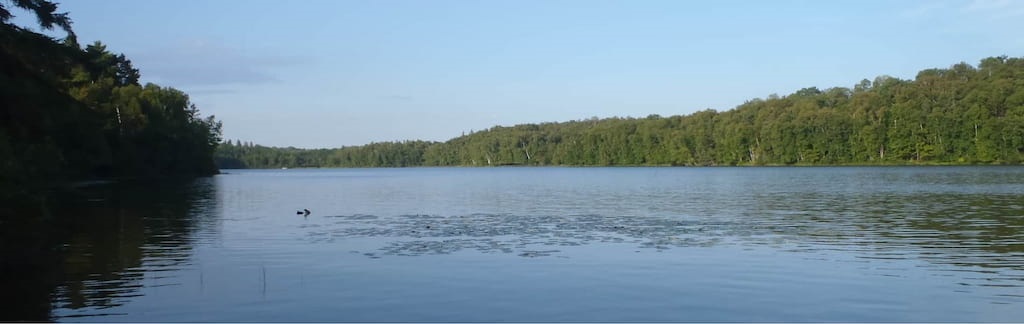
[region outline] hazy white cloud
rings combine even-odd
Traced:
[[[1014,1],[1006,0],[971,0],[964,9],[967,11],[982,11],[987,10],[1000,9],[1012,6]]]
[[[930,18],[942,13],[947,12],[951,5],[945,2],[936,1],[934,2],[929,2],[904,10],[900,14],[903,18],[914,19]]]
[[[951,18],[972,18],[986,20],[996,19],[1015,18],[1024,16],[1024,1],[1016,0],[963,0],[954,2],[946,1],[928,1],[906,9],[900,12],[901,18],[914,19],[933,19],[942,17]]]
[[[410,101],[414,100],[414,97],[409,95],[388,95],[381,97],[384,99],[400,101]]]
[[[146,80],[177,87],[200,87],[272,83],[281,81],[274,73],[274,68],[302,64],[299,59],[266,54],[246,50],[207,40],[192,40],[161,48],[156,48],[132,54],[133,61],[140,70]]]
[[[981,16],[980,18],[998,19],[1017,18],[1024,16],[1024,1],[1010,0],[973,0],[962,7],[962,12],[966,14]]]
[[[194,95],[217,95],[234,94],[240,91],[232,89],[214,88],[202,88],[200,89],[193,89],[188,91],[189,94]]]

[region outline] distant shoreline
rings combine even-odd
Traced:
[[[229,168],[221,169],[221,174],[231,174],[224,171],[243,170],[279,170],[283,171],[292,170],[327,169],[404,169],[427,168],[459,168],[476,169],[499,168],[801,168],[824,167],[1017,167],[1024,166],[1024,163],[1016,164],[1001,164],[997,163],[985,164],[954,164],[932,163],[909,163],[907,164],[804,164],[780,165],[776,164],[754,165],[709,165],[703,166],[661,165],[545,165],[509,165],[475,166],[454,165],[450,166],[415,166],[393,167],[299,167],[277,168]]]

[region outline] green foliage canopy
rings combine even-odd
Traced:
[[[212,157],[220,138],[221,124],[212,117],[203,117],[182,91],[153,84],[139,84],[140,73],[123,54],[115,55],[99,42],[81,48],[76,42],[67,13],[56,13],[56,4],[43,0],[0,0],[0,193],[9,193],[30,190],[33,186],[71,179],[122,176],[191,176],[217,173]],[[68,33],[62,41],[10,23],[14,15],[10,9],[22,9],[34,14],[43,29],[59,27]]]

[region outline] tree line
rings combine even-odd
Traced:
[[[20,192],[37,185],[77,179],[116,177],[209,175],[218,172],[212,158],[220,140],[221,123],[212,116],[204,117],[183,91],[150,83],[140,84],[141,74],[123,54],[115,54],[98,42],[83,47],[78,44],[67,13],[58,13],[56,4],[43,0],[0,0],[0,193]],[[11,18],[20,11],[36,17],[41,28],[48,30],[58,28],[68,35],[60,40],[11,23]]]
[[[976,67],[966,63],[920,71],[912,81],[885,76],[858,82],[854,87],[806,88],[784,96],[772,95],[763,99],[753,99],[727,111],[703,110],[691,114],[666,117],[651,115],[644,118],[595,118],[565,122],[501,126],[440,142],[417,141],[378,143],[363,146],[310,150],[224,143],[217,150],[218,165],[225,168],[332,167],[471,166],[520,165],[617,166],[671,165],[678,166],[758,165],[1019,164],[1024,156],[1024,59],[1001,56],[985,58]]]
[[[437,142],[417,141],[372,143],[367,145],[347,147],[335,149],[302,149],[291,147],[285,148],[269,147],[247,143],[226,141],[219,146],[216,153],[216,165],[222,169],[324,167],[407,167],[424,165],[424,152],[430,147],[437,145]]]

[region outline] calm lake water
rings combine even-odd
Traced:
[[[1024,167],[788,167],[784,168],[465,168],[226,170],[227,174],[185,183],[151,185],[127,184],[87,187],[54,203],[49,213],[66,225],[61,232],[55,283],[24,294],[45,298],[52,321],[341,321],[457,321],[1024,321]],[[304,207],[312,211],[307,217],[295,213]]]

